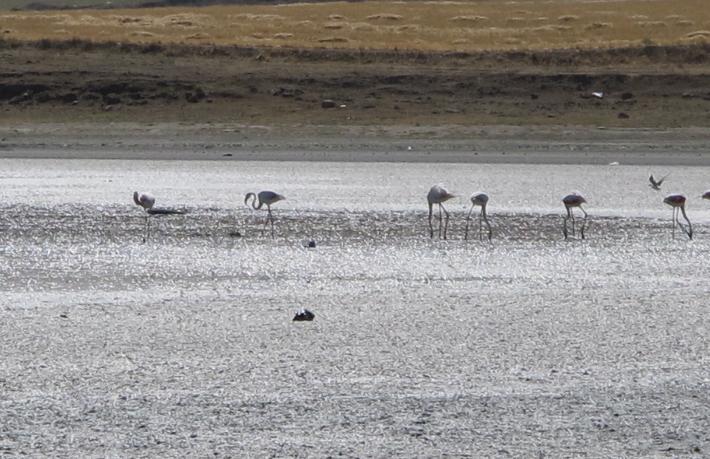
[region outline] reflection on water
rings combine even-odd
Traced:
[[[696,240],[688,243],[678,233],[674,242],[670,234],[670,209],[661,204],[662,195],[648,188],[644,167],[427,164],[62,161],[8,160],[4,168],[0,241],[5,261],[3,290],[13,291],[31,283],[34,289],[98,290],[181,285],[230,283],[233,279],[279,281],[281,293],[289,282],[307,278],[311,284],[322,278],[407,281],[413,279],[485,279],[505,289],[526,287],[526,282],[545,283],[553,279],[576,286],[615,282],[621,287],[643,281],[655,286],[670,278],[701,281],[707,273],[699,257],[710,244],[710,233],[705,227],[710,211],[701,209],[706,202],[690,198],[688,212],[696,224]],[[426,236],[426,194],[430,183],[441,180],[464,196],[448,205],[452,215],[449,241],[430,241]],[[482,188],[489,190],[495,238],[492,244],[461,240],[468,208],[467,191]],[[561,241],[563,207],[559,196],[571,189],[584,190],[591,216],[585,241]],[[242,206],[244,192],[272,187],[288,197],[273,207],[277,222],[277,239],[260,237],[265,214]],[[185,207],[187,215],[150,216],[150,243],[142,245],[145,214],[130,201],[133,189],[149,190],[157,196],[157,206]],[[669,168],[669,187],[682,179],[685,191],[693,198],[706,187],[707,168]],[[318,250],[305,250],[304,241],[316,239]]]
[[[143,451],[212,454],[225,442],[250,454],[296,455],[305,441],[315,456],[341,452],[362,456],[462,454],[461,445],[475,440],[482,455],[499,455],[502,443],[515,455],[534,451],[572,455],[585,450],[601,456],[643,451],[651,456],[673,439],[676,450],[692,451],[694,438],[707,432],[708,347],[707,280],[710,276],[709,204],[694,197],[707,187],[708,168],[667,168],[669,185],[691,196],[688,210],[697,238],[670,237],[670,209],[661,205],[662,195],[648,189],[646,168],[582,166],[72,161],[4,161],[0,184],[0,305],[5,318],[0,326],[5,368],[0,384],[15,390],[0,411],[13,414],[5,430],[19,436],[51,399],[55,409],[82,413],[38,433],[34,453],[79,450],[96,455],[92,427],[99,426],[108,452]],[[451,204],[450,241],[429,240],[425,194],[438,181],[464,196]],[[487,190],[494,242],[462,241],[469,192]],[[589,201],[587,239],[563,241],[561,195],[579,189]],[[276,239],[259,234],[265,213],[243,207],[244,192],[271,188],[288,198],[274,206]],[[131,202],[133,190],[152,191],[159,206],[185,207],[186,215],[150,216],[151,238],[143,245],[144,213]],[[317,319],[304,327],[289,322],[300,306],[314,310]],[[529,442],[530,426],[557,440],[547,444]],[[593,421],[615,425],[601,441]],[[668,424],[683,425],[683,433],[664,433]],[[333,450],[332,429],[345,441]],[[139,430],[134,419],[151,427]],[[313,238],[316,248],[303,246]]]

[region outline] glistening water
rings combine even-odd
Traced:
[[[574,166],[457,164],[3,160],[0,175],[0,394],[0,455],[112,457],[343,456],[359,457],[710,456],[710,308],[709,304],[710,202],[698,198],[710,185],[709,167]],[[428,238],[426,193],[437,182],[460,196],[445,205],[451,214],[448,241]],[[585,195],[589,217],[585,239],[562,240],[562,196],[575,189]],[[462,240],[471,192],[487,191],[494,241],[479,241],[475,213],[470,240]],[[243,202],[246,191],[277,190],[288,198],[274,205],[275,237],[260,233],[266,212],[250,210]],[[664,194],[683,191],[695,238],[671,232],[671,209],[662,203]],[[150,234],[143,244],[146,216],[132,201],[133,190],[152,192],[157,206],[185,209],[185,215],[149,217]],[[647,174],[670,174],[660,193],[647,187]],[[313,322],[290,321],[301,306],[317,314]]]

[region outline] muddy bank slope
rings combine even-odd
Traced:
[[[148,45],[93,44],[74,40],[68,42],[2,43],[0,54],[4,66],[0,74],[0,120],[6,125],[25,122],[225,122],[272,125],[378,126],[395,125],[469,126],[484,125],[572,125],[635,128],[710,127],[710,71],[708,46],[698,45],[665,48],[656,46],[627,50],[460,54],[286,50],[226,47],[218,48]]]

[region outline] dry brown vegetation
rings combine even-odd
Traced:
[[[531,0],[516,2],[469,1],[465,2],[377,2],[223,6],[199,8],[167,8],[120,10],[89,10],[42,12],[10,12],[0,15],[4,38],[33,41],[44,39],[56,40],[78,38],[83,40],[143,43],[150,42],[172,43],[195,42],[212,45],[263,46],[303,48],[321,48],[388,49],[434,51],[532,50],[576,48],[618,48],[654,44],[665,45],[709,40],[705,32],[710,26],[710,11],[705,0],[622,0],[602,2],[571,2],[567,0]]]
[[[235,121],[262,124],[379,125],[571,124],[634,127],[710,126],[710,11],[703,0],[629,0],[594,2],[563,0],[479,1],[465,2],[374,2],[119,10],[0,13],[0,60],[4,69],[0,81],[0,122],[15,120],[71,120],[114,121],[126,120]],[[589,95],[603,90],[603,100]]]

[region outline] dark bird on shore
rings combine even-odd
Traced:
[[[660,191],[662,183],[668,176],[668,174],[657,180],[653,178],[655,177],[651,174],[649,177],[649,187],[657,191]]]
[[[701,197],[703,199],[710,200],[710,190],[706,190]]]
[[[443,225],[443,239],[447,239],[447,233],[449,217],[448,211],[444,208],[443,203],[456,196],[450,193],[441,185],[433,185],[429,191],[427,197],[428,207],[429,211],[428,218],[430,233],[430,237],[434,238],[434,232],[432,223],[433,213],[433,205],[437,203],[439,210],[439,216],[438,214],[439,225],[438,232],[439,238],[442,238],[442,223]],[[442,219],[442,210],[445,215],[445,220]]]
[[[488,240],[492,240],[492,229],[487,217],[486,209],[489,198],[487,194],[483,192],[474,192],[470,198],[472,205],[467,217],[464,239],[468,240],[468,232],[471,215],[476,205],[481,207],[479,218],[479,240],[483,240],[483,221],[486,225],[488,230]]]
[[[682,229],[692,241],[693,232],[691,223],[686,214],[685,209],[686,197],[681,194],[672,194],[665,197],[663,201],[666,204],[672,207],[673,211],[672,222],[672,236],[675,237],[675,229],[676,225]],[[679,220],[679,213],[681,212],[688,225],[687,230]]]
[[[567,223],[571,218],[572,224],[572,235],[575,236],[575,219],[572,210],[575,207],[580,209],[584,215],[584,217],[580,231],[581,238],[585,239],[584,231],[588,215],[586,211],[583,209],[582,204],[586,203],[585,198],[581,196],[578,192],[574,192],[562,198],[567,214],[564,219],[563,233],[566,240],[568,237]]]
[[[310,321],[314,320],[315,316],[315,314],[308,310],[304,308],[303,308],[297,312],[293,319],[293,321]]]
[[[268,214],[262,230],[262,235],[266,228],[267,224],[271,222],[271,236],[273,239],[274,233],[274,221],[271,209],[271,205],[279,201],[287,199],[283,195],[270,191],[262,191],[257,194],[250,192],[245,195],[244,204],[249,206],[248,200],[251,199],[251,207],[256,210],[261,209],[263,205],[266,205]]]

